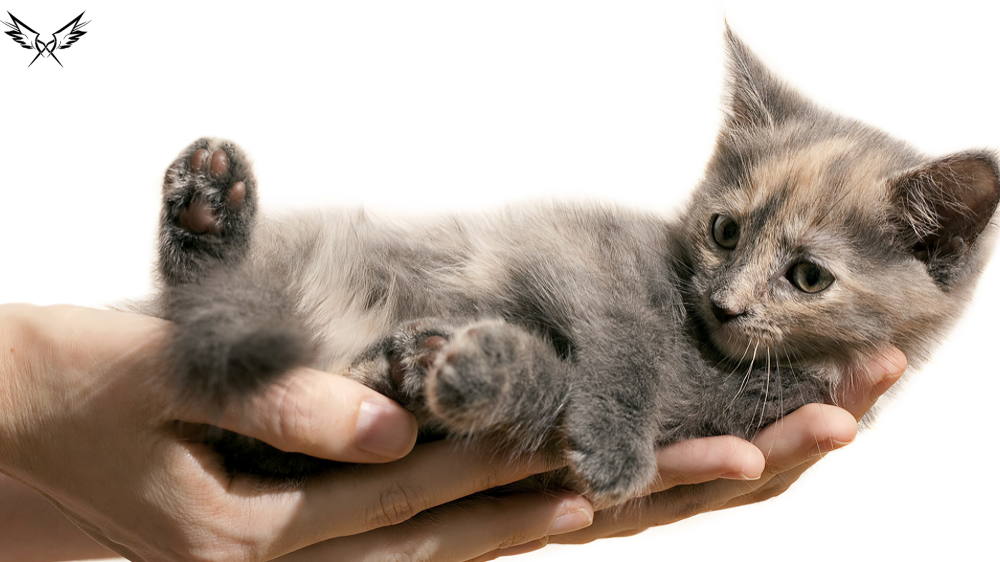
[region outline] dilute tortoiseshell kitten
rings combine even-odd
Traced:
[[[655,448],[679,440],[725,433],[747,437],[805,403],[833,401],[831,388],[885,345],[894,344],[919,363],[967,303],[989,253],[991,224],[1000,195],[996,156],[980,150],[931,159],[876,129],[822,110],[775,78],[739,40],[727,32],[729,60],[728,113],[704,179],[680,219],[587,203],[514,207],[487,214],[389,223],[360,211],[327,211],[266,218],[256,215],[256,184],[246,157],[233,143],[203,139],[186,148],[165,174],[159,266],[163,281],[156,312],[177,323],[172,359],[188,398],[237,401],[299,364],[348,375],[399,401],[419,417],[425,439],[446,435],[495,440],[504,451],[556,454],[569,460],[569,480],[603,506],[620,502],[645,488],[655,476]],[[329,462],[279,451],[220,429],[209,437],[230,470],[277,478],[291,478],[331,467]]]

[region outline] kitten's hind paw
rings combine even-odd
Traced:
[[[518,376],[519,365],[518,356],[520,350],[517,329],[502,322],[487,322],[470,325],[461,330],[436,358],[429,374],[427,394],[431,410],[454,431],[466,434],[478,433],[496,424],[504,413],[496,411],[505,400],[504,391]]]
[[[428,372],[427,395],[430,408],[451,432],[463,435],[473,435],[485,432],[495,434],[501,439],[518,447],[520,452],[537,451],[553,444],[559,429],[559,419],[566,402],[568,379],[566,368],[549,342],[521,327],[498,320],[478,322],[465,327],[439,352],[434,364]]]
[[[176,175],[174,188],[190,192],[190,199],[185,207],[182,203],[175,219],[176,225],[192,233],[199,234],[207,233],[219,235],[224,225],[224,219],[231,219],[230,215],[239,212],[245,203],[247,189],[245,180],[232,178],[231,166],[232,162],[226,150],[220,147],[211,151],[207,148],[197,148],[185,162],[181,161],[180,172],[186,172],[184,181]],[[234,147],[230,147],[230,152],[235,152]]]
[[[240,260],[245,253],[256,211],[256,182],[248,159],[235,143],[213,139],[199,139],[182,152],[168,169],[164,178],[160,241],[160,270],[167,282],[172,284],[196,280],[210,263],[221,261],[232,262]]]

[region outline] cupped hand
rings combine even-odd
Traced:
[[[894,346],[856,372],[837,389],[837,402],[841,407],[810,403],[763,430],[750,442],[730,436],[711,437],[678,443],[662,449],[659,454],[660,482],[651,495],[628,502],[620,508],[598,512],[592,525],[579,531],[550,538],[550,542],[580,544],[602,538],[634,535],[650,527],[668,524],[702,513],[764,501],[785,491],[809,468],[831,451],[843,447],[855,439],[859,422],[882,394],[900,378],[906,367],[906,357]]]
[[[167,322],[134,314],[69,307],[3,305],[0,314],[0,470],[39,492],[89,535],[113,551],[132,560],[267,560],[288,554],[290,560],[338,559],[385,560],[390,553],[421,552],[430,560],[469,560],[588,525],[594,516],[589,502],[577,495],[514,494],[498,499],[473,497],[423,513],[430,508],[555,467],[536,460],[500,464],[490,450],[441,442],[413,447],[416,430],[414,418],[390,400],[348,379],[306,369],[295,370],[260,396],[219,413],[176,404],[164,380],[163,350],[169,340]],[[378,464],[348,467],[294,486],[263,486],[257,481],[224,474],[211,450],[185,439],[185,427],[208,423],[261,439],[279,448],[337,460]]]

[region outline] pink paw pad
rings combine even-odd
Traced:
[[[225,211],[238,212],[247,200],[247,183],[243,180],[237,180],[227,187],[232,172],[230,158],[226,151],[220,148],[199,148],[191,153],[186,162],[191,183],[188,188],[194,190],[190,200],[176,215],[175,224],[190,233],[218,235],[223,231]],[[206,191],[202,191],[205,181],[210,186]]]
[[[219,234],[220,232],[218,221],[206,201],[199,196],[196,196],[187,207],[182,210],[179,215],[177,220],[179,226],[193,233],[200,234],[206,233],[215,234]]]
[[[213,178],[220,179],[229,172],[229,159],[226,153],[222,149],[217,149],[212,153],[209,171]]]
[[[245,200],[246,194],[246,187],[244,181],[236,181],[231,187],[226,202],[227,207],[231,210],[237,210],[242,205]]]

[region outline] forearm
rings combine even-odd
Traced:
[[[74,525],[49,502],[39,494],[17,481],[0,473],[0,562],[32,562],[113,558],[118,556],[96,542]]]

